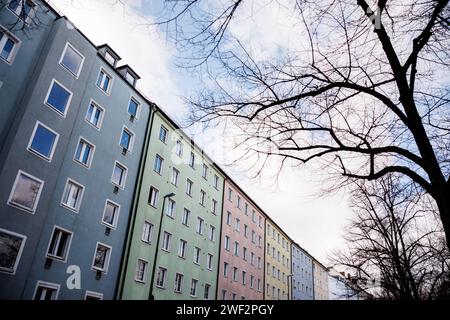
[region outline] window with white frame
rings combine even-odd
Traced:
[[[249,206],[247,202],[244,204],[244,211],[245,215],[248,215],[248,210]]]
[[[72,92],[70,91],[60,83],[56,80],[52,80],[45,100],[45,104],[53,110],[59,114],[64,117],[67,113],[72,97]]]
[[[160,288],[164,289],[166,288],[167,276],[167,269],[163,267],[159,267],[158,269],[157,276],[156,286]]]
[[[215,241],[215,232],[216,228],[212,225],[209,225],[209,233],[208,237],[210,241]]]
[[[83,186],[77,182],[71,179],[68,179],[65,186],[62,199],[61,204],[67,208],[76,212],[78,212],[80,208],[84,191],[84,186]]]
[[[159,191],[159,190],[152,186],[151,186],[149,191],[148,204],[156,208],[157,206]]]
[[[208,168],[209,167],[205,164],[203,164],[202,171],[202,177],[207,180]]]
[[[176,273],[175,278],[174,292],[178,293],[182,293],[183,283],[183,281],[184,275],[180,273]]]
[[[94,300],[98,301],[99,300],[103,300],[103,294],[101,293],[89,291],[86,291],[85,296],[85,300]]]
[[[210,296],[210,293],[211,285],[207,284],[205,284],[204,291],[204,300],[209,300]]]
[[[84,60],[84,56],[69,43],[67,43],[65,47],[59,63],[62,66],[73,75],[77,77],[80,75],[82,67]]]
[[[170,198],[169,198],[166,200],[167,202],[165,211],[166,215],[172,218],[174,217],[176,209],[176,201]]]
[[[224,247],[226,251],[230,251],[230,237],[226,235],[225,234],[224,243]]]
[[[185,190],[187,195],[192,196],[193,186],[193,182],[189,179],[187,179],[186,182],[186,190]]]
[[[196,232],[201,235],[203,234],[203,232],[204,220],[202,218],[198,217],[197,218]]]
[[[250,259],[251,265],[254,266],[255,264],[255,256],[253,252],[251,252]]]
[[[143,242],[147,243],[151,243],[152,235],[153,230],[154,228],[153,224],[147,221],[144,221],[143,225],[142,236],[141,238]]]
[[[204,190],[200,190],[200,205],[205,206],[206,196],[206,192]]]
[[[170,251],[170,248],[172,236],[173,235],[166,231],[164,231],[163,236],[163,240],[162,242],[161,249],[165,251]]]
[[[147,279],[147,273],[148,265],[148,261],[146,261],[142,259],[138,259],[137,262],[135,277],[135,280],[139,282],[145,283]]]
[[[163,165],[164,160],[160,155],[156,154],[154,163],[154,167],[153,168],[155,172],[161,175],[162,171]]]
[[[236,218],[235,219],[235,231],[240,232],[240,219]]]
[[[116,58],[114,58],[110,52],[106,51],[105,54],[104,59],[105,57],[105,59],[111,66],[115,66],[116,62]]]
[[[190,294],[191,296],[196,297],[197,293],[197,290],[198,280],[194,279],[192,279],[191,284]]]
[[[194,168],[195,164],[195,156],[194,152],[191,152],[190,155],[189,162],[189,166],[192,168]]]
[[[97,86],[103,91],[108,94],[109,94],[111,89],[112,83],[112,76],[106,72],[106,70],[102,68],[99,73],[96,83]]]
[[[159,135],[159,140],[163,142],[163,143],[167,143],[168,133],[168,129],[162,125],[161,124]]]
[[[206,266],[208,270],[212,270],[213,266],[213,255],[208,253],[207,255],[207,259]]]
[[[130,72],[127,72],[125,76],[125,78],[129,84],[132,84],[130,85],[134,86],[137,80]]]
[[[178,256],[182,258],[184,258],[186,257],[187,245],[187,241],[180,239],[179,245]]]
[[[176,143],[176,145],[175,152],[177,156],[181,157],[183,152],[183,145],[181,140],[177,140]]]
[[[186,226],[189,226],[190,210],[186,209],[185,207],[183,212],[182,219],[182,224]]]
[[[226,221],[227,225],[231,226],[232,216],[231,212],[227,211]]]
[[[215,174],[214,177],[214,188],[217,189],[219,188],[219,176]]]
[[[180,171],[175,168],[173,168],[172,171],[171,179],[171,183],[175,186],[178,186],[179,177]]]
[[[213,214],[217,214],[217,201],[214,199],[212,199],[211,206],[211,211]]]
[[[139,115],[140,108],[140,104],[135,98],[131,97],[128,105],[128,109],[127,110],[129,115],[133,118],[138,119]]]
[[[234,244],[234,254],[235,256],[239,256],[239,243],[235,241]]]
[[[94,145],[83,138],[80,137],[75,153],[74,158],[75,161],[79,163],[88,168],[90,168],[92,161],[94,155],[95,147]]]
[[[67,230],[57,226],[55,226],[52,233],[48,247],[47,253],[47,257],[50,258],[62,261],[66,261],[68,254],[70,246],[73,233]]]
[[[111,181],[113,184],[123,189],[125,187],[127,172],[127,168],[123,165],[116,161],[114,165]]]
[[[257,290],[260,291],[261,289],[261,279],[258,278],[257,281]]]
[[[248,236],[248,228],[247,224],[244,224],[244,237],[247,238]]]
[[[35,212],[37,207],[44,183],[43,181],[23,171],[19,170],[17,175],[12,189],[8,200],[8,204],[31,213]]]
[[[122,132],[119,145],[120,145],[121,148],[127,152],[131,152],[133,147],[134,139],[134,135],[132,131],[125,127],[124,127],[122,131]]]
[[[9,231],[10,230],[0,229],[0,272],[15,274],[26,240],[26,236]]]
[[[109,264],[111,253],[111,247],[104,244],[98,242],[96,247],[92,268],[95,270],[101,271],[105,273],[107,272]]]
[[[0,26],[0,58],[8,63],[12,63],[17,52],[19,47],[20,41],[14,36],[6,29]]]
[[[58,133],[42,123],[37,121],[34,127],[32,135],[28,145],[28,150],[37,155],[43,158],[48,161],[51,161],[59,138],[59,134]]]
[[[228,199],[231,203],[232,202],[233,194],[233,192],[231,188],[228,188]]]
[[[200,264],[200,260],[201,250],[199,247],[194,247],[194,260],[193,260],[195,264],[199,265]]]
[[[102,223],[107,226],[115,229],[117,227],[117,223],[120,209],[120,206],[116,203],[115,203],[110,200],[106,200],[104,211],[102,219]]]
[[[238,269],[237,267],[233,267],[233,281],[237,281],[238,277]]]
[[[33,299],[34,300],[57,300],[60,287],[60,285],[58,284],[51,283],[40,281],[38,281]]]
[[[104,108],[100,107],[98,104],[93,101],[92,100],[89,104],[87,112],[85,118],[86,121],[97,129],[100,130],[104,115]]]
[[[226,262],[224,262],[223,275],[226,279],[228,276],[229,268],[229,264]]]
[[[31,0],[11,0],[8,5],[8,9],[9,9],[15,14],[23,21],[27,23],[32,19],[36,12],[36,4]]]
[[[237,208],[240,209],[241,209],[241,198],[238,194],[237,199]]]

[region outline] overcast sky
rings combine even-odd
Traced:
[[[191,79],[189,74],[175,67],[176,50],[167,40],[165,34],[148,25],[157,9],[155,0],[124,0],[115,5],[116,0],[52,0],[51,3],[65,15],[88,37],[97,45],[107,43],[121,56],[123,64],[130,64],[142,78],[138,83],[139,89],[181,123],[188,112],[181,98],[185,96],[192,96],[196,89],[197,79]],[[260,178],[253,178],[244,171],[245,167],[232,167],[221,165],[253,199],[261,207],[282,227],[289,236],[323,263],[327,263],[326,258],[330,251],[343,245],[343,229],[352,213],[348,205],[348,196],[344,193],[318,197],[324,177],[312,168],[285,168],[276,182],[270,170]],[[242,18],[233,25],[233,32],[251,42],[263,55],[270,56],[276,48],[275,43],[282,41],[291,44],[290,29],[279,21],[289,21],[283,9],[271,10],[266,8],[250,19]],[[212,134],[195,134],[195,140],[204,147],[214,160],[221,163],[221,153],[232,154],[228,149],[218,151],[217,136]]]

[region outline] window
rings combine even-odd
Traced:
[[[159,155],[158,154],[155,156],[154,167],[154,171],[159,174],[161,175],[163,164],[164,159]]]
[[[28,145],[28,150],[39,156],[43,157],[46,161],[51,161],[56,147],[59,136],[59,134],[45,125],[38,121],[37,121],[34,128],[31,138]]]
[[[182,224],[186,226],[190,225],[189,224],[190,211],[188,209],[184,208],[184,210],[182,218]]]
[[[148,262],[142,259],[138,259],[137,264],[135,276],[135,280],[139,282],[145,283],[147,278],[147,276]]]
[[[157,189],[152,186],[153,187],[150,187],[148,202],[150,205],[156,208],[157,206],[159,192],[158,189]]]
[[[68,179],[65,187],[62,199],[61,204],[71,210],[78,212],[80,208],[84,190],[84,187],[78,183],[71,179]]]
[[[205,300],[209,300],[210,287],[212,287],[208,284],[205,284],[204,291],[204,298]]]
[[[212,204],[211,211],[213,214],[217,214],[217,201],[214,199],[212,199]]]
[[[175,153],[180,157],[182,156],[183,149],[183,145],[181,141],[182,140],[177,140],[176,143]]]
[[[134,135],[129,129],[125,128],[124,128],[122,132],[119,145],[120,145],[120,147],[127,152],[131,152],[132,150],[134,139]]]
[[[219,177],[218,175],[214,175],[214,188],[218,189],[219,187]]]
[[[179,176],[179,171],[175,168],[173,168],[172,171],[171,182],[174,186],[178,186]]]
[[[82,138],[80,138],[76,150],[74,158],[74,160],[86,167],[89,168],[91,165],[95,149],[94,145]]]
[[[0,229],[0,272],[15,274],[26,240],[26,237],[22,235],[3,229]]]
[[[15,56],[17,52],[19,45],[19,40],[13,36],[5,29],[1,27],[0,28],[0,58],[8,63],[12,63]]]
[[[126,179],[127,173],[127,168],[118,162],[116,161],[114,166],[113,171],[111,182],[115,185],[123,189],[125,186]]]
[[[224,265],[223,274],[226,279],[228,276],[229,264],[226,262],[224,262]]]
[[[247,259],[247,248],[245,247],[243,247],[243,260],[246,261]]]
[[[105,206],[103,215],[102,219],[102,223],[109,227],[114,228],[116,228],[119,214],[120,206],[117,204],[109,200],[107,200]]]
[[[225,236],[224,242],[224,246],[225,250],[230,251],[230,238],[229,236]]]
[[[76,77],[78,77],[81,71],[84,60],[84,58],[82,54],[71,45],[72,44],[67,43],[64,50],[59,63],[67,70]]]
[[[222,300],[226,300],[227,292],[227,290],[223,289],[222,290]]]
[[[237,300],[237,294],[236,293],[232,293],[232,300]]]
[[[203,234],[203,230],[204,220],[202,218],[198,217],[197,216],[197,221],[196,232],[201,235]]]
[[[238,268],[237,267],[233,267],[233,281],[237,281]]]
[[[270,275],[270,263],[267,263],[267,265],[266,269],[267,275]]]
[[[258,218],[259,221],[258,222],[259,227],[262,228],[262,218],[260,215]]]
[[[236,218],[235,221],[235,231],[239,232],[240,230],[240,219]]]
[[[20,170],[19,170],[17,175],[11,192],[8,200],[8,204],[32,213],[34,213],[37,207],[39,199],[44,183],[43,181],[32,176]]]
[[[94,257],[93,265],[92,268],[99,271],[106,273],[108,268],[111,252],[111,247],[108,246],[104,244],[98,242],[97,245]]]
[[[260,236],[258,236],[258,245],[261,249],[262,245],[262,237]]]
[[[164,231],[163,236],[163,240],[162,244],[161,249],[165,251],[170,251],[170,247],[172,235],[166,231]]]
[[[100,129],[103,119],[104,113],[104,109],[97,104],[95,102],[91,101],[88,108],[86,115],[85,120],[92,125],[97,129]]]
[[[179,244],[179,248],[178,255],[180,257],[185,258],[186,254],[187,245],[187,241],[181,239]]]
[[[193,182],[189,179],[187,179],[186,182],[186,194],[190,196],[192,196]]]
[[[209,225],[209,240],[211,241],[215,241],[215,227],[211,225]]]
[[[166,287],[167,273],[167,269],[162,267],[160,267],[158,268],[157,277],[156,286],[160,288],[161,288],[165,289]]]
[[[226,220],[227,225],[231,226],[232,215],[231,212],[227,211],[227,215]]]
[[[240,209],[241,209],[241,198],[238,194],[237,199],[237,208]]]
[[[239,256],[239,244],[238,242],[234,242],[234,254],[235,256]]]
[[[72,232],[55,226],[53,230],[49,245],[47,251],[47,257],[65,262],[67,258],[69,250],[72,237]]]
[[[251,252],[251,256],[250,261],[252,266],[256,265],[255,264],[255,260],[254,259],[255,257],[253,252]]]
[[[232,201],[233,192],[231,188],[228,188],[228,199],[231,203]]]
[[[96,85],[106,93],[109,94],[110,92],[111,87],[112,83],[112,77],[102,68],[97,79]]]
[[[245,223],[244,225],[244,237],[247,238],[248,236],[248,227]]]
[[[254,276],[252,275],[250,275],[250,286],[253,290],[254,286]]]
[[[137,119],[139,115],[139,110],[140,104],[136,99],[132,98],[131,97],[129,103],[128,108],[128,112],[132,118],[136,118]]]
[[[153,224],[147,221],[144,221],[143,227],[142,236],[141,238],[143,242],[150,243],[151,243],[153,228]]]
[[[55,80],[53,80],[50,86],[45,102],[46,105],[50,107],[59,114],[65,117],[72,97],[72,93],[66,88],[61,84]]]
[[[242,285],[245,286],[246,284],[246,272],[244,271],[242,271],[242,280],[241,278],[242,282]]]
[[[207,180],[208,168],[209,167],[205,164],[203,164],[202,171],[202,177]]]
[[[259,257],[257,258],[258,264],[258,269],[261,269],[261,257]]]
[[[252,243],[256,243],[256,234],[254,230],[252,230],[251,235],[251,239]]]
[[[105,54],[104,59],[105,57],[105,59],[110,65],[115,66],[116,62],[116,58],[113,57],[110,52],[106,51]]]
[[[177,293],[182,293],[183,282],[183,278],[184,278],[183,274],[177,273],[176,272],[175,279],[174,292]]]
[[[256,214],[254,210],[252,212],[252,222],[255,223],[256,223]]]
[[[128,71],[125,76],[125,78],[129,84],[130,83],[133,87],[134,86],[136,82],[136,78],[130,73]]]
[[[261,289],[261,279],[257,279],[257,290],[260,291]]]
[[[194,263],[196,264],[200,264],[200,257],[201,249],[197,247],[194,247]]]
[[[37,300],[55,300],[59,297],[58,296],[60,285],[58,284],[50,283],[46,282],[38,281],[35,291],[34,298],[32,299]]]
[[[163,141],[161,142],[166,143],[167,141],[168,134],[168,130],[169,129],[165,128],[162,124],[160,128],[159,137],[160,141]]]
[[[203,206],[205,206],[206,194],[204,190],[201,190],[200,193],[200,204]]]
[[[189,162],[189,166],[192,168],[194,168],[195,164],[195,155],[192,151],[190,154]]]
[[[207,261],[206,266],[208,270],[212,270],[213,266],[213,255],[211,254],[207,254]]]
[[[176,202],[172,199],[171,198],[167,199],[168,202],[166,208],[166,215],[173,218],[176,210]]]
[[[198,280],[194,279],[192,279],[191,284],[190,295],[194,297],[195,297],[197,293],[197,288]]]
[[[101,293],[94,292],[90,291],[86,291],[85,296],[85,300],[103,300],[103,294]]]
[[[244,211],[245,215],[248,215],[248,210],[249,206],[248,203],[245,203],[244,206]]]
[[[11,0],[8,5],[8,9],[9,9],[15,14],[23,21],[27,23],[30,18],[35,14],[36,6],[32,1],[28,0]]]

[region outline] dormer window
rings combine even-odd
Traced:
[[[110,65],[115,66],[116,60],[107,50],[105,53],[105,59]]]
[[[135,84],[136,80],[133,75],[128,72],[126,74],[126,79],[133,87]]]
[[[137,80],[141,78],[127,65],[123,65],[125,66],[118,67],[117,70],[125,79],[131,86],[135,87]]]
[[[110,46],[106,44],[104,44],[102,45],[97,47],[99,55],[101,55],[107,62],[109,64],[113,67],[116,67],[117,62],[122,59],[120,57]]]

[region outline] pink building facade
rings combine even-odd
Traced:
[[[217,292],[217,299],[222,300],[262,300],[264,287],[264,251],[265,241],[264,236],[265,216],[236,185],[227,180],[225,182],[223,206],[223,216],[221,238],[219,270]]]

